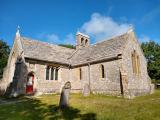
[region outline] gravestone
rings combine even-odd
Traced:
[[[62,89],[61,95],[60,98],[59,107],[62,108],[67,107],[69,104],[69,98],[71,87],[71,83],[70,82],[66,82]]]
[[[83,92],[83,96],[87,96],[90,95],[90,89],[88,84],[85,84],[83,90],[82,94]]]

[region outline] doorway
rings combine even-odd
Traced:
[[[35,77],[33,73],[29,73],[27,78],[26,89],[26,94],[33,94],[34,90],[33,89],[34,83],[34,79]]]

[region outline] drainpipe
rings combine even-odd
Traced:
[[[89,84],[89,88],[91,92],[91,88],[90,75],[90,63],[88,63],[88,76],[89,82],[88,80]]]

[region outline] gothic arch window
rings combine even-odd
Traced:
[[[134,50],[131,55],[132,59],[132,65],[133,73],[138,74],[140,74],[140,60],[139,56],[136,52],[135,50]]]
[[[140,58],[138,54],[137,57],[137,73],[140,74],[141,73],[140,68]]]
[[[105,78],[105,76],[104,65],[101,64],[100,66],[101,78]]]
[[[136,51],[132,52],[132,65],[133,73],[136,73],[136,65],[135,56],[135,52]]]

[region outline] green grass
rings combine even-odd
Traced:
[[[102,95],[92,95],[88,97],[83,97],[82,95],[78,94],[71,94],[70,99],[70,107],[61,110],[58,108],[59,100],[59,95],[44,95],[39,98],[33,98],[35,99],[27,98],[22,98],[27,101],[25,101],[18,103],[14,103],[6,105],[0,105],[0,120],[53,120],[60,119],[71,120],[75,119],[86,120],[96,120],[94,119],[103,120],[160,120],[160,90],[156,90],[155,94],[144,96],[138,97],[134,99],[130,100],[119,97],[114,97]]]

